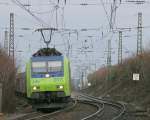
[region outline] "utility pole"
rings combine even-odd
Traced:
[[[5,36],[4,41],[4,48],[7,55],[8,55],[8,31],[6,29],[4,32],[4,38]]]
[[[58,5],[60,2],[60,0],[57,0]],[[65,5],[67,1],[68,0],[64,0]]]
[[[79,88],[80,86],[80,90],[83,89],[84,83],[83,82],[84,74],[82,70],[81,69],[80,77],[80,81],[79,86],[80,84]]]
[[[68,33],[69,37],[68,35],[67,46],[67,50],[66,48],[67,54],[68,59],[72,53],[72,49],[71,40],[71,34],[73,33],[77,33],[75,32],[70,32]]]
[[[13,64],[14,62],[14,13],[10,13],[10,26],[9,39],[9,56],[11,56],[13,60]]]
[[[119,31],[119,41],[118,54],[118,64],[122,64],[122,31]]]
[[[106,88],[105,92],[107,93],[109,86],[108,85],[110,84],[108,84],[111,78],[111,40],[108,40],[108,44],[107,57],[107,76],[105,82],[105,90]]]
[[[140,11],[138,14],[138,20],[137,35],[137,56],[142,55],[143,51],[142,38],[143,37],[142,30],[142,14]],[[137,72],[139,72],[141,77],[139,78],[144,79],[144,78],[143,69],[142,71],[143,67],[142,68],[143,64],[143,61],[141,56],[137,61]]]
[[[69,32],[69,39],[67,41],[67,45],[68,43],[67,48],[67,56],[69,59],[70,55],[70,51],[71,47],[70,42],[71,36],[71,32]]]
[[[82,86],[81,84],[83,90],[84,86],[84,74],[83,70],[81,74],[81,78],[82,84],[81,82]]]
[[[108,68],[111,67],[111,40],[108,40],[108,47],[107,60],[107,66]]]
[[[137,34],[137,55],[138,55],[142,54],[142,14],[140,11],[138,14],[138,21]]]
[[[59,6],[57,5],[55,6],[56,12],[56,27],[58,30],[58,12]]]

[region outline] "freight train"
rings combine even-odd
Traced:
[[[47,49],[42,49],[33,55],[27,63],[26,66],[26,95],[30,103],[35,104],[47,104],[58,103],[67,102],[70,100],[71,92],[71,82],[70,64],[68,58],[64,56],[60,53],[54,49],[46,48]]]

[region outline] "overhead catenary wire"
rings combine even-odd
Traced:
[[[138,5],[143,4],[150,4],[150,1],[148,0],[139,0],[139,3],[138,0],[121,0],[122,1],[120,2],[121,1],[119,0],[118,0],[120,3],[120,4],[127,4],[128,5],[133,4],[137,5],[138,3]],[[55,1],[55,3],[51,1],[49,2],[51,3],[46,3],[42,4],[38,5],[40,4],[34,4],[33,2],[32,6],[46,6],[55,5],[56,3]],[[93,3],[84,3],[76,4],[76,7],[77,6],[81,5],[79,6],[83,5],[81,6],[88,5],[99,5],[99,3],[97,2]],[[0,6],[1,5],[9,6],[7,5],[12,6],[14,6],[8,2],[7,2],[4,0],[4,2],[0,2]],[[107,0],[103,1],[104,6],[105,5],[109,5],[112,4],[112,1],[105,1]],[[75,5],[75,4],[67,3],[67,1],[65,5],[68,6],[70,6]],[[30,3],[29,5],[25,5],[27,6],[31,6]]]
[[[109,19],[110,19],[107,11],[104,4],[103,0],[100,0],[101,3],[105,12],[106,16],[106,17],[109,23]]]
[[[107,38],[111,32],[108,32],[108,33],[104,33],[104,35],[102,36],[102,39]],[[33,11],[30,10],[28,10],[33,13]],[[55,13],[55,10],[54,10],[54,13]],[[103,1],[104,3],[105,1]],[[108,17],[109,18],[109,16]],[[105,3],[104,4],[105,4]],[[107,10],[107,9],[106,9]],[[107,11],[106,11],[107,12]],[[35,14],[36,15],[36,14]],[[108,19],[109,20],[109,19]],[[106,36],[106,37],[105,37]]]
[[[46,25],[47,26],[49,24],[45,23],[45,21],[44,21],[38,17],[34,14],[21,3],[20,1],[16,0],[11,0],[11,1],[21,8],[27,12],[35,19],[40,23],[43,25],[41,26]]]

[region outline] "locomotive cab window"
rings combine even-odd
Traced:
[[[35,73],[43,73],[47,72],[46,66],[46,62],[32,62],[32,72]]]
[[[48,61],[48,72],[53,72],[62,71],[62,62],[60,61]]]

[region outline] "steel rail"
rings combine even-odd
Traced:
[[[93,103],[92,101],[88,100],[82,100],[76,99],[77,103],[80,103],[89,104],[98,108],[98,112],[97,110],[98,113],[99,109],[101,109],[100,105],[99,104],[95,102]],[[45,117],[49,119],[47,120],[52,120],[50,119],[54,120],[52,119],[58,120],[56,119],[60,120],[60,118],[53,118]],[[66,109],[63,111],[67,110],[70,110],[70,108]],[[85,118],[81,120],[86,120],[86,118]],[[75,107],[75,106],[74,105],[74,107]],[[95,113],[94,112],[94,114],[95,114]],[[88,120],[88,117],[87,118]]]
[[[41,120],[43,118],[49,118],[49,116],[62,112],[66,110],[72,109],[76,106],[77,102],[77,100],[74,100],[74,101],[73,105],[72,105],[60,110],[58,110],[54,112],[46,114],[42,114],[42,116],[40,112],[35,112],[24,115],[20,117],[18,117],[14,119],[9,119],[12,120],[36,120],[40,119]],[[33,117],[30,117],[31,116]],[[26,117],[28,118],[25,118]]]
[[[35,116],[41,114],[40,112],[30,112],[32,113],[27,113],[22,115],[19,117],[11,118],[7,120],[24,120],[25,118],[29,118],[33,116]]]
[[[75,100],[73,105],[68,107],[64,109],[58,110],[54,112],[42,115],[34,117],[29,119],[24,119],[27,120],[36,120],[40,119],[41,120],[43,118],[49,118],[49,116],[62,112],[67,110],[72,109],[76,106],[77,102],[77,100]]]
[[[87,103],[95,106],[95,104],[98,109],[96,112],[81,119],[82,120],[87,120],[93,117],[97,117],[96,116],[103,112],[104,108],[104,103],[103,103],[100,101],[94,101],[96,100],[82,95],[81,94],[78,98],[78,100],[82,101],[86,101]],[[84,100],[80,100],[79,97],[81,97],[83,99],[84,97]],[[86,98],[86,99],[85,100],[85,98]],[[101,115],[102,115],[103,114],[101,114]]]
[[[93,117],[102,112],[104,108],[104,104],[98,102],[94,102],[90,100],[83,100],[85,101],[81,101],[83,102],[97,107],[98,109],[96,112],[90,115],[86,116],[87,117],[80,119],[82,120],[86,120]]]
[[[117,102],[111,101],[113,100],[108,100],[100,98],[99,98],[92,96],[84,94],[79,94],[82,96],[86,97],[90,99],[92,99],[96,101],[100,101],[99,100],[105,104],[113,106],[119,108],[121,112],[116,116],[111,120],[116,120],[120,118],[125,112],[126,109],[124,104]]]

